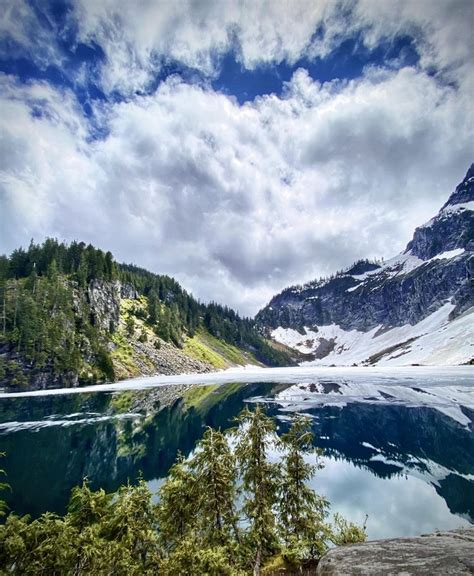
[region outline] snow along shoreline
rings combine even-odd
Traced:
[[[466,386],[474,388],[474,366],[379,366],[361,367],[341,366],[335,367],[302,365],[304,366],[277,368],[263,368],[252,366],[233,368],[213,373],[164,376],[161,375],[131,379],[113,383],[73,388],[62,388],[32,391],[28,392],[0,393],[0,399],[100,392],[118,392],[128,390],[143,390],[163,386],[189,384],[199,385],[222,384],[236,382],[245,384],[256,383],[311,384],[319,380],[331,381],[338,380],[349,380],[356,383],[389,386]]]

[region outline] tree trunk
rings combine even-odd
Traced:
[[[261,546],[259,546],[259,547],[257,550],[253,574],[255,576],[260,576],[261,555]]]

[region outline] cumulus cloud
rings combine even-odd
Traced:
[[[73,5],[72,17],[83,42],[96,42],[104,49],[105,59],[102,69],[102,84],[105,90],[127,94],[146,89],[164,64],[175,61],[213,77],[218,71],[220,58],[229,51],[234,52],[244,68],[254,69],[260,66],[284,62],[292,64],[303,58],[325,57],[349,38],[358,38],[368,49],[373,49],[382,41],[393,41],[396,37],[410,36],[420,56],[423,68],[432,69],[460,82],[470,81],[472,73],[471,55],[474,48],[472,30],[474,5],[471,0],[400,0],[396,2],[389,0],[292,0],[270,0],[231,2],[216,2],[212,0],[185,0],[178,2],[158,2],[154,0],[142,0],[132,3],[125,0],[78,0]]]
[[[101,140],[90,138],[90,126],[72,92],[56,89],[44,83],[19,84],[13,77],[2,76],[0,130],[1,137],[0,212],[1,248],[8,251],[34,237],[38,240],[46,235],[82,239],[113,251],[120,260],[133,261],[158,272],[172,274],[199,298],[223,301],[251,315],[282,287],[332,272],[364,256],[390,256],[403,248],[416,226],[433,216],[462,176],[471,160],[471,128],[465,117],[470,105],[464,90],[440,82],[418,68],[397,70],[368,69],[358,80],[318,84],[303,69],[297,70],[281,96],[268,95],[240,106],[234,99],[201,86],[186,84],[175,76],[162,83],[154,93],[117,103],[101,104],[97,111],[108,130]]]

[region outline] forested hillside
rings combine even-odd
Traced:
[[[19,388],[81,385],[143,374],[205,371],[230,365],[260,362],[269,365],[283,365],[291,362],[287,353],[269,344],[256,330],[252,320],[240,317],[235,311],[214,303],[202,304],[189,294],[171,277],[155,274],[132,265],[116,263],[112,254],[81,242],[61,243],[54,239],[47,239],[42,245],[31,242],[27,250],[18,248],[9,257],[0,255],[0,382],[8,388]]]

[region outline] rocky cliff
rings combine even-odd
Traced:
[[[290,287],[275,297],[257,316],[257,321],[263,330],[271,333],[275,339],[309,355],[308,360],[325,364],[379,363],[461,363],[470,361],[474,355],[470,342],[461,342],[473,334],[474,316],[472,316],[474,297],[472,276],[474,268],[474,164],[464,179],[435,217],[417,230],[403,253],[385,262],[360,261],[329,279],[313,281],[303,286]],[[463,345],[463,350],[456,349],[456,344]],[[446,349],[448,338],[452,345]]]
[[[148,298],[139,294],[131,284],[117,280],[94,279],[82,287],[75,281],[61,276],[58,285],[61,291],[60,312],[53,312],[55,321],[52,325],[57,335],[57,349],[46,350],[40,359],[26,353],[21,341],[17,347],[0,336],[0,387],[7,391],[28,390],[77,386],[102,382],[106,380],[121,379],[159,374],[203,373],[232,366],[258,363],[250,351],[241,349],[212,336],[203,325],[192,335],[183,333],[179,345],[162,337],[148,320]],[[70,367],[65,363],[57,365],[63,350],[71,341],[77,346],[66,358],[71,358]],[[35,331],[31,335],[33,345],[46,335],[37,335],[39,326],[37,319],[32,326]],[[18,281],[11,281],[10,293],[20,292],[21,286]]]

